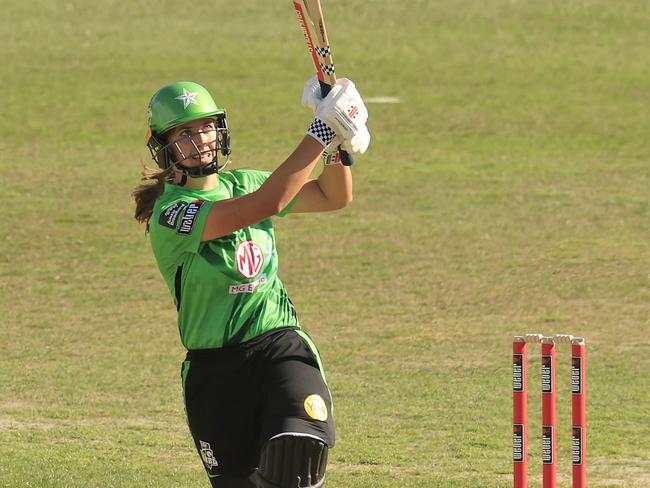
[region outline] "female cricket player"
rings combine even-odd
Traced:
[[[366,128],[367,110],[353,82],[342,78],[322,101],[315,78],[306,84],[302,103],[314,109],[316,117],[291,155],[273,173],[254,170],[223,170],[230,159],[230,134],[224,109],[219,107],[205,88],[193,82],[176,82],[159,89],[150,100],[147,144],[160,170],[144,170],[143,183],[133,191],[136,204],[135,218],[147,227],[154,255],[177,309],[180,338],[188,353],[180,371],[189,428],[213,488],[272,488],[323,487],[328,449],[335,445],[332,402],[317,349],[306,333],[301,330],[295,308],[277,274],[278,260],[272,218],[292,212],[323,212],[344,208],[352,199],[351,171],[332,156],[340,143],[349,153],[364,153],[371,138]],[[309,179],[326,147],[328,152],[319,178]]]

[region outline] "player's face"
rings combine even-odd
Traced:
[[[204,118],[186,123],[171,130],[168,136],[168,140],[171,144],[170,148],[173,153],[175,160],[182,163],[185,167],[196,167],[209,164],[213,161],[216,155],[217,145],[217,127],[214,119],[208,118]]]

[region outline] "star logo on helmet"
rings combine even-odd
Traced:
[[[183,89],[183,94],[177,97],[175,97],[175,99],[183,101],[184,109],[188,109],[186,108],[191,104],[197,104],[198,106],[198,102],[196,99],[197,93],[195,92],[190,92],[184,88]]]

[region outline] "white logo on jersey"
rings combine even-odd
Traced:
[[[245,283],[230,285],[229,290],[229,294],[254,293],[257,287],[266,283],[267,281],[267,276],[263,273],[258,279],[254,281],[249,283]]]
[[[192,229],[200,208],[205,202],[201,200],[195,200],[194,202],[190,203],[187,207],[183,216],[181,219],[181,224],[177,232],[179,234],[189,235],[192,231]]]
[[[245,241],[240,243],[236,252],[236,260],[237,268],[241,275],[248,279],[253,278],[259,274],[262,269],[264,262],[264,258],[262,249],[258,244],[253,241]]]

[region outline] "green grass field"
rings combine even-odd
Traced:
[[[588,458],[590,487],[650,487],[650,163],[649,9],[646,0],[490,0],[391,1],[329,0],[324,7],[339,73],[354,79],[365,97],[400,96],[400,104],[369,104],[372,146],[355,166],[355,201],[341,213],[291,216],[277,221],[282,277],[307,329],[319,344],[336,404],[338,444],[331,454],[328,487],[464,487],[511,487],[511,341],[514,334],[532,332],[581,334],[588,338]],[[135,224],[130,194],[149,155],[143,144],[149,96],[163,84],[185,78],[205,84],[229,111],[235,167],[276,168],[300,139],[311,117],[300,105],[303,82],[311,75],[311,64],[290,2],[52,1],[4,0],[0,20],[0,160],[2,165],[0,283],[0,487],[206,487],[207,483],[184,420],[179,373],[182,356],[173,307],[141,227]],[[559,350],[560,486],[570,485],[570,413],[568,353]],[[541,486],[538,351],[531,365],[531,486]]]

